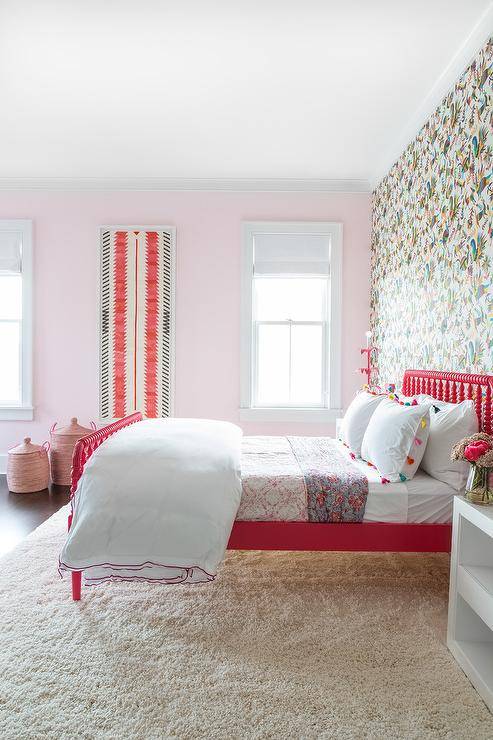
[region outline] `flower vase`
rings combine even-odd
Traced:
[[[491,469],[471,464],[466,486],[465,497],[470,503],[484,505],[493,504],[493,482],[490,478],[491,474]]]

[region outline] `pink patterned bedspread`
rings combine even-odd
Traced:
[[[242,498],[237,516],[237,520],[278,521],[359,522],[363,519],[368,491],[368,480],[340,449],[335,441],[328,438],[255,436],[242,438]]]
[[[308,521],[307,494],[303,473],[293,453],[290,443],[286,437],[254,436],[243,437],[241,465],[242,469],[242,498],[237,516],[237,520],[280,521]]]

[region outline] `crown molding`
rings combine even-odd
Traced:
[[[0,190],[5,191],[172,191],[226,191],[249,192],[322,192],[345,193],[371,193],[371,186],[369,180],[347,179],[255,179],[149,178],[0,178]]]
[[[453,88],[462,74],[467,68],[484,44],[493,33],[493,1],[488,6],[434,84],[431,89],[400,134],[386,152],[370,179],[371,186],[374,190],[413,140],[446,96]]]

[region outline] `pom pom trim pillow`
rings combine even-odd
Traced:
[[[430,428],[430,402],[413,405],[406,405],[390,399],[384,399],[380,404],[371,418],[365,433],[362,444],[362,457],[376,468],[384,481],[392,482],[405,481],[413,477],[424,455]]]
[[[356,457],[361,457],[361,447],[364,435],[371,417],[381,402],[385,399],[385,395],[379,395],[365,391],[359,391],[350,404],[342,421],[341,434],[341,440],[350,450]]]

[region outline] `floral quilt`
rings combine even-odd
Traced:
[[[368,491],[368,478],[351,461],[345,453],[340,450],[335,440],[323,437],[287,437],[303,473],[307,489],[307,505],[309,522],[361,522],[363,519]]]

